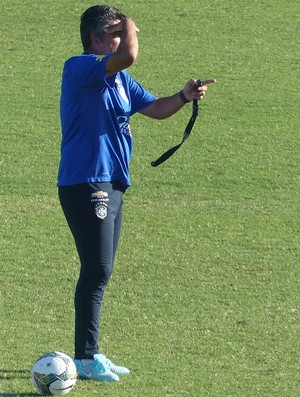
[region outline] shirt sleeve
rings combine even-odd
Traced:
[[[156,97],[151,93],[144,88],[128,74],[127,75],[128,83],[130,96],[131,100],[131,112],[132,116],[135,113],[140,111],[148,106],[156,100]]]
[[[85,89],[98,90],[108,85],[110,85],[106,78],[106,64],[110,56],[99,56],[92,54],[91,55],[81,54],[83,55],[72,58],[66,63],[64,73],[68,76],[68,80],[73,81],[74,86],[79,89]]]

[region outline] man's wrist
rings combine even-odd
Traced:
[[[179,93],[179,96],[181,100],[184,104],[186,104],[192,101],[188,100],[184,94],[183,90],[182,89]]]

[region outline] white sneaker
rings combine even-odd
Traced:
[[[112,372],[102,361],[99,354],[93,355],[94,361],[86,365],[83,365],[81,360],[74,359],[74,362],[76,366],[78,373],[78,377],[82,379],[86,379],[100,381],[119,381],[119,378],[117,374]]]
[[[130,370],[128,368],[121,366],[116,365],[109,359],[104,355],[103,354],[99,354],[99,359],[105,367],[115,374],[120,375],[130,374]]]

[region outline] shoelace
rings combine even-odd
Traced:
[[[101,354],[100,356],[104,363],[109,367],[113,367],[115,366],[110,359],[108,359],[105,355]]]

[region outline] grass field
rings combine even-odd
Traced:
[[[155,95],[168,95],[180,90],[189,78],[217,78],[217,84],[211,87],[200,107],[200,114],[190,139],[168,162],[154,170],[149,163],[181,139],[183,130],[191,114],[189,105],[171,119],[159,122],[137,115],[132,120],[135,148],[131,171],[132,185],[125,198],[123,232],[114,271],[104,302],[101,344],[103,351],[115,361],[130,367],[133,371],[118,384],[102,384],[78,381],[72,396],[137,397],[299,397],[300,393],[299,196],[299,111],[300,4],[298,0],[230,0],[202,1],[172,0],[166,3],[156,0],[118,1],[114,4],[130,15],[139,26],[140,56],[130,73]],[[61,69],[66,58],[81,51],[78,28],[79,15],[93,3],[67,0],[1,0],[0,29],[1,122],[0,249],[0,397],[36,396],[30,380],[30,369],[36,358],[45,351],[61,350],[73,356],[73,294],[78,272],[78,260],[72,239],[57,199],[56,177],[59,158],[60,130],[58,109]]]

